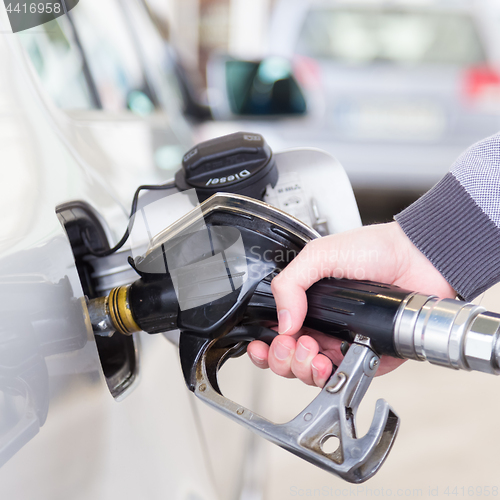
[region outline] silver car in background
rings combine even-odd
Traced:
[[[271,143],[275,140],[279,147],[314,146],[330,152],[344,165],[363,208],[363,195],[370,195],[369,203],[371,212],[380,203],[398,199],[404,204],[428,189],[444,175],[452,163],[469,145],[500,130],[500,76],[498,34],[500,30],[500,7],[497,2],[460,0],[439,1],[329,0],[284,0],[276,4],[270,26],[269,54],[283,56],[292,61],[295,76],[307,95],[307,118],[266,122],[252,119],[253,130],[265,133]],[[234,129],[250,125],[241,123],[248,117],[232,117]],[[373,198],[377,192],[383,197]]]
[[[309,9],[293,20],[291,13],[286,21],[301,24],[292,48],[300,64],[301,56],[309,59],[301,63],[315,69],[316,83],[324,101],[324,113],[315,129],[287,135],[290,140],[313,137],[317,146],[335,148],[335,153],[346,166],[354,183],[359,186],[376,184],[380,186],[427,188],[441,177],[455,157],[470,144],[500,129],[500,75],[493,35],[500,25],[492,25],[492,11],[479,2],[347,2],[337,1],[310,2]],[[275,27],[273,33],[286,31]],[[285,21],[281,15],[275,20]]]

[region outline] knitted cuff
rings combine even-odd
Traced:
[[[395,218],[407,236],[431,262],[457,292],[466,300],[471,300],[500,280],[500,230],[473,200],[453,174],[448,173],[437,185],[399,214]]]

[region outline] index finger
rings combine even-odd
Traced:
[[[325,237],[309,242],[291,263],[277,276],[272,280],[271,287],[277,306],[279,326],[278,333],[291,335],[298,332],[302,325],[307,312],[307,305],[306,290],[313,284],[323,278],[332,276],[338,263],[336,258],[332,258],[331,248],[334,244],[331,237]]]

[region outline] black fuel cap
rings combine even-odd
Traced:
[[[267,185],[275,186],[278,179],[278,173],[271,149],[264,139],[260,134],[243,132],[237,132],[198,144],[184,155],[182,164],[183,168],[176,173],[175,180],[179,190],[195,189],[201,202],[218,192],[228,192],[240,194],[262,200],[264,196]]]

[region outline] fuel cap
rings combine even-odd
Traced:
[[[182,163],[182,169],[177,172],[175,178],[178,190],[196,189],[200,201],[204,201],[217,192],[228,192],[240,194],[257,199],[263,200],[267,185],[275,186],[278,179],[278,173],[271,149],[264,139],[260,134],[243,132],[238,132],[200,143],[185,154]]]

